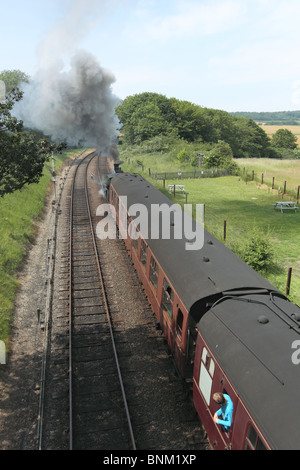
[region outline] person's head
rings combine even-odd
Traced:
[[[214,401],[220,405],[223,405],[225,402],[225,398],[223,394],[224,393],[218,392],[216,393],[214,393],[213,398]]]

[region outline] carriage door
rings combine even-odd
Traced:
[[[169,345],[173,348],[174,337],[171,331],[172,320],[173,316],[173,309],[174,293],[172,288],[167,280],[168,279],[164,279],[162,301],[161,305],[162,309],[162,322],[163,330],[167,339]]]

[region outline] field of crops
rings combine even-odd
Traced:
[[[267,125],[263,124],[261,126],[263,130],[267,133],[267,135],[271,138],[272,136],[277,130],[282,129],[287,129],[297,136],[298,142],[298,146],[300,146],[300,126],[295,125],[287,126],[289,125],[285,126]]]

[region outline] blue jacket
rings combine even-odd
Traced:
[[[228,432],[232,423],[233,408],[233,404],[231,399],[228,394],[224,394],[225,400],[226,398],[226,403],[225,405],[221,405],[220,409],[216,412],[218,416],[222,415],[222,419],[218,419],[217,424],[225,426],[224,427]]]

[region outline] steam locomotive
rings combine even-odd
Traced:
[[[169,199],[138,174],[116,173],[111,177],[108,195],[110,204],[114,206],[118,226],[153,309],[157,323],[164,333],[178,371],[184,380],[191,384],[194,406],[206,431],[212,448],[240,450],[300,449],[300,420],[298,403],[300,386],[300,366],[292,360],[293,346],[300,346],[300,308],[288,301],[286,297],[203,228],[203,247],[198,250],[187,250],[186,238],[172,236],[174,221],[170,210],[170,238],[148,236],[152,229],[151,210],[154,204],[160,207],[171,207],[172,203]],[[213,418],[219,406],[212,398],[215,392],[221,392],[229,396],[233,404],[232,424],[228,430],[216,423]],[[147,209],[148,216],[146,232],[137,221],[132,209],[137,202]],[[134,228],[135,236],[129,236]]]

